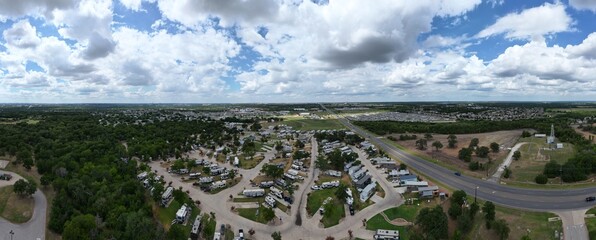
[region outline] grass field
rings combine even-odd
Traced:
[[[324,227],[326,228],[337,225],[341,219],[345,217],[345,211],[344,204],[340,202],[336,199],[333,199],[335,200],[327,204],[331,204],[335,205],[332,207],[330,212],[325,212],[321,221],[322,222]]]
[[[258,208],[239,208],[235,210],[237,210],[239,215],[250,220],[261,223],[265,224],[268,222],[261,216],[263,215],[257,215],[257,212]]]
[[[258,155],[254,157],[251,159],[246,159],[245,156],[241,155],[240,157],[239,155],[240,164],[240,168],[247,169],[251,169],[258,165],[264,158],[264,156]]]
[[[153,202],[154,211],[157,215],[157,218],[162,225],[163,225],[166,230],[170,228],[172,222],[175,218],[177,210],[183,205],[177,201],[172,201],[168,207],[164,208],[160,206],[157,206],[157,203]],[[191,223],[184,226],[186,237],[190,237],[189,236],[192,226],[192,222],[195,218],[201,211],[194,205],[190,205],[192,209],[188,222]]]
[[[201,220],[201,224],[203,227],[202,234],[205,240],[206,239],[213,239],[213,234],[216,230],[216,219],[206,214],[203,214],[203,216]]]
[[[21,197],[14,193],[12,186],[7,186],[0,189],[0,216],[5,219],[11,222],[16,223],[24,223],[28,221],[31,217],[33,213],[34,204],[34,200],[29,197]]]
[[[338,120],[334,119],[323,119],[319,120],[315,119],[293,118],[288,118],[281,123],[292,127],[296,130],[303,130],[307,131],[312,130],[320,130],[341,129],[346,129]]]
[[[544,149],[549,147],[545,138],[540,138],[530,137],[520,139],[520,142],[527,142],[526,144],[520,147],[521,157],[518,161],[514,160],[510,166],[512,173],[511,181],[524,182],[534,182],[535,177],[543,172],[544,166],[547,163],[551,160],[554,160],[561,164],[565,163],[570,158],[575,154],[575,148],[572,144],[564,143],[564,149],[548,150]],[[551,183],[558,182],[558,180],[550,179]]]
[[[414,222],[418,212],[422,208],[417,205],[401,205],[401,206],[388,209],[382,212],[387,216],[387,218],[391,220],[399,218],[402,218],[410,222]],[[400,236],[404,239],[408,239],[408,227],[402,226],[396,226],[386,221],[380,213],[371,218],[367,222],[366,229],[371,230],[383,229],[392,230],[399,230]]]
[[[307,199],[307,211],[310,216],[314,215],[319,208],[327,197],[331,197],[333,198],[335,197],[334,193],[335,189],[331,188],[332,189],[328,189],[318,190],[310,193]]]
[[[548,222],[548,218],[557,216],[555,214],[542,212],[531,212],[497,206],[496,207],[496,219],[505,219],[507,222],[511,231],[508,239],[521,239],[524,235],[528,234],[531,239],[536,239],[547,240],[554,239],[554,231],[557,230],[560,234],[562,231],[562,224],[560,221],[554,222]],[[486,229],[484,219],[480,213],[475,217],[474,226],[468,237],[471,239],[498,240],[498,237],[493,230]]]
[[[589,238],[592,239],[596,239],[596,217],[592,217],[594,218],[586,218],[585,220],[586,224],[589,234]],[[593,208],[589,210],[588,209],[587,214],[596,214],[596,208]]]

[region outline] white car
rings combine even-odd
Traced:
[[[315,190],[320,190],[321,189],[318,185],[314,185],[310,187],[312,188],[310,189]]]

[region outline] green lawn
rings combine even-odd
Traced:
[[[267,224],[267,220],[263,219],[262,215],[257,215],[257,212],[258,208],[238,208],[235,210],[238,210],[238,215],[239,215],[244,218],[257,222],[264,223],[262,224]]]
[[[303,130],[307,131],[312,130],[319,130],[340,129],[346,129],[338,120],[334,119],[320,119],[322,120],[312,119],[289,118],[291,119],[284,120],[282,123],[292,127],[296,130]]]
[[[587,218],[585,219],[587,228],[589,232],[589,238],[592,239],[596,239],[596,217],[592,217],[594,218]],[[589,214],[596,214],[596,208],[592,208],[586,213]]]
[[[176,213],[182,205],[177,201],[172,201],[168,207],[164,208],[160,206],[157,207],[157,217],[161,224],[168,230],[174,218],[175,220]],[[201,211],[193,204],[188,204],[192,209],[189,220],[189,225],[188,223],[184,228],[188,238],[192,226],[192,222],[195,218]]]
[[[330,212],[325,212],[321,221],[323,224],[325,228],[326,228],[337,225],[341,219],[345,217],[345,213],[344,204],[337,200],[337,199],[333,199],[335,200],[327,204],[331,204],[335,205],[332,207]]]
[[[549,148],[545,138],[540,138],[530,137],[528,138],[521,138],[519,142],[526,142],[528,143],[518,148],[521,153],[521,159],[512,161],[511,168],[513,178],[509,181],[522,182],[534,182],[535,177],[543,172],[544,166],[549,160],[554,160],[561,164],[563,164],[577,152],[572,144],[564,143],[564,149],[548,150],[544,150],[544,148]],[[557,179],[551,179],[549,183],[556,183]]]
[[[24,223],[30,220],[33,213],[34,207],[34,200],[29,197],[22,197],[13,192],[13,186],[7,186],[0,189],[0,216],[9,221],[15,223]]]
[[[401,206],[388,209],[384,211],[385,215],[390,219],[392,220],[398,218],[402,218],[406,220],[411,222],[415,221],[415,219],[420,208],[419,206],[415,205],[401,205]]]
[[[316,190],[318,191],[311,192],[307,199],[307,211],[309,215],[314,215],[319,208],[327,197],[330,197],[334,198],[335,196],[334,191],[335,193],[335,188],[329,188],[331,189]]]
[[[245,197],[241,197],[239,198],[233,198],[233,202],[262,202],[264,201],[264,197],[259,197],[251,198]]]
[[[393,230],[398,230],[400,235],[400,239],[409,239],[408,230],[407,232],[408,227],[398,226],[393,225],[387,222],[381,215],[382,214],[378,214],[368,220],[366,224],[366,229],[368,230],[372,230],[374,231],[378,229]]]
[[[246,158],[242,155],[239,156],[240,164],[240,168],[247,169],[251,169],[258,165],[264,158],[265,157],[260,156],[256,156],[251,159],[244,159]]]
[[[201,222],[201,226],[203,226],[202,234],[205,240],[206,239],[213,239],[213,236],[216,230],[216,219],[204,213]]]

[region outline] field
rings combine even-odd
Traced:
[[[335,189],[331,188],[332,189],[324,189],[315,191],[310,193],[307,199],[307,211],[310,216],[314,215],[327,197],[331,197],[334,198],[335,194],[334,193]]]
[[[531,239],[538,239],[545,240],[554,239],[554,231],[557,230],[560,234],[562,231],[562,225],[560,221],[552,222],[548,222],[548,218],[552,217],[556,217],[556,215],[551,213],[537,212],[529,212],[497,206],[496,209],[496,219],[505,219],[507,222],[511,231],[508,239],[521,239],[525,234],[529,235]],[[473,229],[469,235],[470,239],[498,240],[498,237],[493,230],[486,229],[484,219],[480,213],[476,218],[475,224]]]
[[[237,210],[239,215],[250,220],[261,223],[265,224],[268,222],[261,216],[263,215],[257,215],[258,209],[259,208],[239,208],[235,210]]]
[[[180,202],[173,200],[167,208],[164,208],[158,205],[157,203],[153,202],[153,206],[154,214],[156,214],[159,221],[164,227],[166,230],[170,228],[172,222],[175,218],[177,210],[183,205],[179,203]],[[192,209],[189,219],[189,224],[183,227],[185,230],[185,234],[189,234],[192,227],[192,222],[195,218],[201,211],[194,205],[190,205]]]
[[[497,153],[488,154],[493,161],[489,173],[495,171],[501,161],[505,158],[509,151],[505,149],[514,146],[523,130],[510,130],[508,131],[501,131],[485,133],[469,134],[456,134],[458,143],[456,148],[448,148],[448,135],[442,134],[433,134],[433,138],[427,141],[428,148],[424,150],[418,150],[416,147],[416,140],[392,141],[386,138],[386,140],[398,145],[414,154],[429,160],[431,159],[435,162],[450,169],[460,171],[467,175],[473,176],[481,178],[486,176],[486,171],[472,171],[468,170],[468,163],[458,159],[458,153],[461,148],[468,146],[472,138],[479,138],[479,146],[488,146],[493,142],[499,143],[503,148]],[[439,141],[444,145],[438,152],[431,146],[434,141]],[[476,158],[474,154],[472,161],[478,161],[482,163],[488,162],[487,159]],[[392,136],[399,140],[399,134],[391,134],[384,137]],[[424,138],[424,134],[412,134],[417,135],[417,139]]]
[[[382,212],[389,220],[396,220],[401,219],[405,220],[409,222],[414,222],[417,214],[421,207],[417,205],[401,205],[401,206],[388,209]],[[408,230],[409,226],[397,226],[387,222],[382,214],[378,214],[368,220],[366,224],[366,229],[371,230],[383,229],[392,230],[399,230],[401,238],[408,239]]]
[[[591,217],[593,218],[587,218],[585,219],[587,228],[589,232],[589,238],[592,239],[596,239],[596,217]],[[588,210],[587,214],[596,214],[596,208],[591,208],[593,209]]]
[[[550,150],[544,149],[549,147],[545,138],[540,138],[530,137],[520,139],[520,142],[527,142],[526,144],[520,147],[521,158],[517,161],[514,160],[510,166],[512,173],[512,177],[509,181],[528,182],[533,183],[536,176],[544,171],[544,165],[551,160],[554,160],[561,164],[565,163],[568,159],[574,155],[575,149],[572,144],[564,143],[564,148],[562,149]],[[559,180],[550,179],[551,182],[555,181],[559,184]]]
[[[11,222],[16,223],[24,223],[31,219],[33,213],[34,203],[33,198],[27,197],[21,197],[14,193],[12,186],[7,186],[0,189],[0,216],[5,219]]]
[[[319,130],[342,129],[346,128],[336,119],[308,119],[301,117],[287,117],[279,124],[284,124],[292,127],[296,130],[302,130],[306,131],[313,130]]]

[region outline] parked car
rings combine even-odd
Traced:
[[[9,181],[12,179],[12,175],[8,174],[0,174],[0,180],[4,180]]]
[[[315,190],[320,190],[320,187],[318,185],[314,185],[310,187],[312,188],[310,189]]]
[[[244,236],[243,229],[239,229],[239,238],[242,240],[244,239]]]
[[[596,197],[594,196],[590,196],[585,198],[586,202],[591,202],[596,200]]]
[[[353,216],[355,213],[353,205],[349,205],[349,211],[351,216]]]
[[[458,172],[453,173],[457,176],[461,176],[461,174],[462,173]]]

